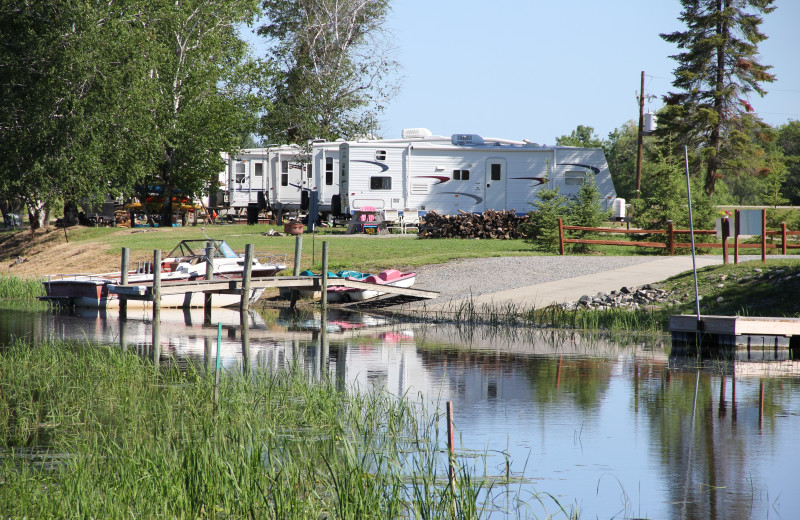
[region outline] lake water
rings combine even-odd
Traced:
[[[440,325],[395,325],[379,317],[331,313],[323,334],[316,314],[310,313],[293,318],[284,310],[245,314],[246,330],[239,312],[215,309],[207,326],[201,310],[191,312],[164,310],[155,331],[149,312],[131,311],[128,319],[121,323],[115,313],[77,315],[4,309],[0,311],[0,346],[20,337],[33,341],[54,338],[119,345],[145,356],[208,368],[214,364],[219,323],[223,324],[220,347],[222,365],[228,370],[278,369],[300,362],[311,377],[336,377],[350,385],[380,388],[443,407],[445,401],[453,402],[459,462],[472,465],[478,475],[513,476],[512,485],[495,484],[491,491],[491,518],[565,516],[558,507],[579,512],[580,518],[719,519],[795,518],[800,508],[800,494],[795,492],[796,440],[800,434],[800,362],[790,361],[784,349],[745,350],[726,360],[711,361],[672,355],[669,337],[589,336],[570,332],[480,328],[464,329]],[[527,504],[525,510],[515,508],[517,499]],[[446,441],[442,425],[442,448]]]

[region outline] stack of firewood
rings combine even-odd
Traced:
[[[480,214],[476,214],[460,211],[458,215],[442,215],[430,210],[421,221],[421,226],[419,236],[423,238],[446,238],[517,239],[525,236],[519,228],[519,224],[527,220],[526,216],[518,217],[514,210],[508,211],[496,211],[490,210]]]

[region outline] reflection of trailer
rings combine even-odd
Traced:
[[[430,210],[443,214],[454,214],[460,211],[481,212],[488,210],[514,210],[520,214],[529,212],[539,190],[558,187],[565,196],[575,196],[585,179],[593,177],[609,210],[616,194],[605,157],[601,149],[554,146],[541,146],[531,143],[481,137],[473,134],[457,134],[449,138],[431,135],[422,128],[411,132],[404,132],[403,139],[353,141],[341,143],[339,152],[343,209],[353,211],[363,207]]]

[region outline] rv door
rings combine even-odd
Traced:
[[[485,205],[484,210],[504,210],[506,205],[506,189],[507,183],[506,160],[498,158],[487,159],[486,165],[485,190]]]

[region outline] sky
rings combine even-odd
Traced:
[[[668,57],[677,53],[677,48],[659,38],[659,34],[686,29],[678,20],[681,8],[679,0],[546,0],[394,0],[387,22],[395,47],[395,59],[401,63],[402,89],[379,118],[381,137],[398,138],[404,128],[424,127],[441,136],[462,133],[554,144],[556,137],[568,134],[579,125],[592,126],[602,139],[629,120],[638,121],[637,98],[644,70],[646,95],[654,97],[644,107],[654,112],[662,106],[661,97],[671,89],[672,73],[677,63]],[[775,126],[800,117],[800,0],[776,0],[777,10],[766,16],[761,28],[770,38],[759,45],[761,64],[772,65],[778,80],[765,88],[771,92],[763,98],[756,95],[749,100],[764,121]]]

